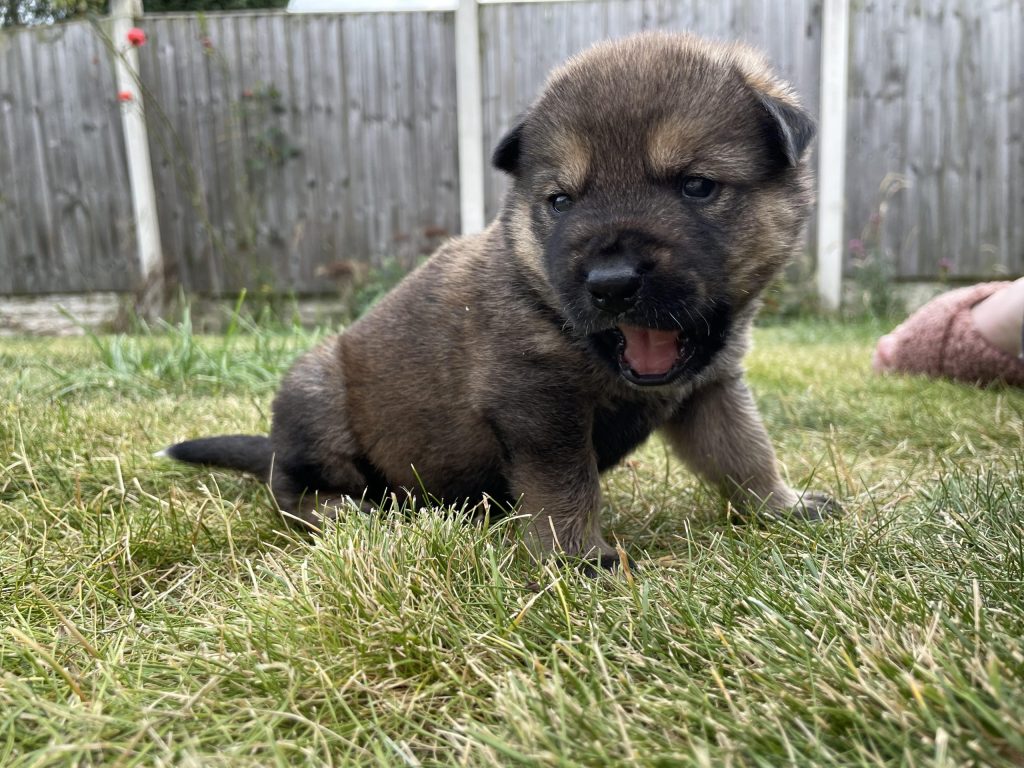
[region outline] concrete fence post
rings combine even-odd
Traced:
[[[821,110],[819,140],[817,239],[817,286],[823,307],[834,310],[841,306],[844,243],[845,180],[849,51],[849,0],[824,0],[821,59],[820,98]]]
[[[128,42],[127,34],[134,24],[134,20],[142,15],[142,0],[110,0],[111,38],[114,49],[124,54],[114,56],[117,87],[122,97],[121,108],[122,125],[135,224],[140,281],[137,292],[137,311],[144,316],[154,316],[160,314],[165,296],[164,267],[143,97],[138,85],[138,52]]]
[[[478,0],[458,0],[455,22],[456,52],[456,79],[461,232],[467,234],[482,230],[485,225],[484,184],[484,163],[479,15]]]

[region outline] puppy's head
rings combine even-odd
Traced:
[[[744,46],[715,44],[687,35],[645,34],[592,47],[553,73],[543,93],[494,151],[493,164],[515,179],[503,215],[518,256],[548,288],[575,334],[586,338],[614,372],[637,386],[663,385],[694,374],[707,365],[728,340],[734,318],[741,317],[797,246],[812,201],[807,156],[815,125],[786,85],[774,78],[760,56]]]

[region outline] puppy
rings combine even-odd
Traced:
[[[833,506],[825,494],[798,494],[779,477],[774,452],[744,378],[742,362],[761,293],[798,245],[813,202],[807,149],[814,135],[814,121],[758,54],[743,46],[712,43],[690,35],[644,34],[596,45],[553,72],[540,96],[496,148],[492,162],[513,180],[499,217],[482,233],[449,241],[352,326],[301,357],[287,375],[274,402],[270,436],[217,436],[179,443],[164,452],[177,460],[239,469],[266,478],[285,516],[315,528],[347,499],[379,500],[391,492],[421,490],[445,504],[488,497],[519,506],[528,519],[528,538],[539,552],[582,556],[612,566],[617,552],[602,536],[598,519],[601,475],[659,429],[679,457],[741,509],[817,518]]]

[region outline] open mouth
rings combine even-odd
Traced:
[[[627,325],[620,325],[610,332],[617,340],[615,352],[620,374],[630,382],[643,386],[651,386],[669,383],[682,373],[693,358],[696,350],[679,330],[664,330]]]

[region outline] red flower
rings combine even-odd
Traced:
[[[201,35],[199,39],[201,44],[204,49],[211,50],[213,49],[213,44],[212,40],[209,36],[204,34],[205,35]]]
[[[134,97],[132,92],[128,90],[122,90],[117,95],[118,100],[122,102],[128,102],[133,101]]]
[[[127,31],[127,41],[134,47],[139,47],[145,44],[147,40],[146,33],[141,29],[137,27],[133,27]]]

